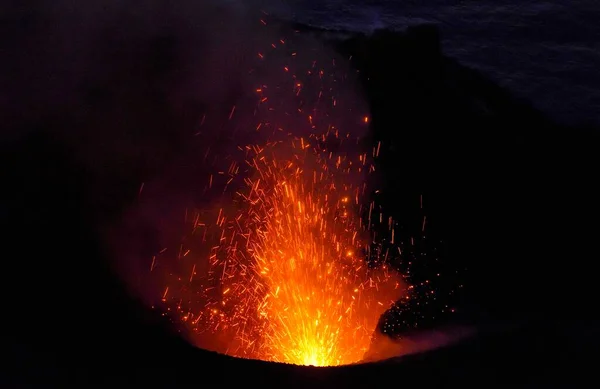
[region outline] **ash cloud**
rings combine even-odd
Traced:
[[[131,292],[149,302],[156,297],[158,285],[145,284],[141,276],[147,273],[154,254],[163,247],[179,242],[185,211],[216,204],[218,197],[208,198],[202,194],[211,173],[226,166],[237,145],[262,142],[274,136],[275,130],[255,132],[256,85],[268,84],[278,107],[273,120],[288,127],[296,136],[304,136],[306,125],[298,126],[298,98],[287,88],[292,87],[282,68],[294,66],[301,79],[306,79],[305,91],[315,100],[321,87],[327,96],[337,94],[337,113],[327,113],[327,120],[335,122],[355,139],[365,136],[368,128],[355,120],[367,112],[346,61],[312,38],[299,36],[285,26],[263,25],[259,20],[266,15],[244,3],[184,1],[175,3],[157,0],[135,3],[118,0],[77,2],[59,0],[51,2],[9,2],[2,6],[2,44],[3,60],[0,64],[0,114],[5,125],[0,141],[6,149],[42,134],[62,146],[85,174],[84,200],[100,234],[106,238],[111,249],[114,265],[131,286]],[[311,83],[305,73],[322,68],[327,72],[326,83]],[[348,142],[339,152],[358,152],[359,148]],[[256,59],[259,52],[266,54],[263,62]],[[307,108],[314,102],[309,99],[303,103]],[[298,53],[290,63],[291,51]]]

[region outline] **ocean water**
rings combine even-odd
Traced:
[[[519,97],[524,98],[554,119],[567,124],[600,124],[600,2],[596,0],[544,1],[488,0],[335,0],[289,0],[285,1],[263,0],[262,8],[285,18],[320,27],[366,32],[385,27],[402,30],[409,26],[425,23],[436,23],[442,32],[443,53],[481,72]]]

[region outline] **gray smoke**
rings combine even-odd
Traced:
[[[422,353],[442,347],[446,347],[464,340],[475,335],[475,330],[470,327],[462,326],[464,327],[448,327],[431,330],[408,333],[397,339],[393,339],[381,333],[377,333],[369,349],[364,358],[363,362],[374,362],[414,354]]]
[[[278,127],[285,127],[284,136],[307,136],[306,114],[300,118],[297,109],[300,103],[307,110],[318,105],[319,90],[323,92],[323,101],[329,104],[336,98],[336,110],[317,109],[313,114],[319,123],[334,122],[352,140],[365,136],[367,128],[356,121],[367,112],[346,61],[312,37],[299,35],[283,26],[260,21],[268,18],[260,9],[238,2],[184,1],[174,3],[162,0],[131,2],[119,0],[59,1],[12,2],[2,5],[2,36],[0,70],[0,113],[4,126],[1,140],[4,147],[40,132],[65,146],[87,175],[86,200],[101,232],[110,240],[116,266],[131,285],[133,293],[155,297],[158,290],[142,281],[155,253],[166,246],[179,246],[185,211],[214,205],[220,200],[202,195],[210,174],[227,168],[239,145],[263,142],[274,137]],[[275,108],[267,114],[274,126],[257,133],[256,88],[267,84]],[[292,90],[294,83],[283,69],[288,65],[302,82],[305,98],[298,98]],[[348,143],[338,152],[357,153],[356,141]],[[313,76],[324,69],[322,81]],[[265,54],[264,60],[259,59],[258,52]]]

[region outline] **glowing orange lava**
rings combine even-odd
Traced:
[[[272,143],[263,148],[255,146],[246,148],[251,177],[245,179],[245,188],[234,194],[233,207],[220,209],[212,223],[197,216],[195,223],[196,234],[211,242],[218,241],[210,250],[208,277],[200,280],[195,288],[202,289],[204,305],[198,313],[179,304],[178,309],[195,334],[208,332],[209,336],[221,336],[223,344],[198,339],[198,345],[235,356],[304,365],[327,366],[359,362],[369,347],[379,317],[399,297],[402,290],[399,278],[384,265],[371,270],[366,260],[370,250],[370,234],[358,215],[364,185],[355,188],[347,178],[353,171],[352,164],[340,158],[333,162],[302,140],[296,140],[289,145],[281,142]],[[233,163],[230,171],[239,170]]]
[[[364,153],[340,152],[340,146],[357,143],[332,125],[316,125],[312,116],[299,109],[295,112],[307,122],[310,134],[303,137],[282,131],[265,143],[238,147],[241,158],[232,158],[228,171],[218,173],[224,178],[221,205],[212,210],[198,211],[194,219],[192,239],[201,240],[208,249],[205,254],[193,253],[197,258],[185,288],[171,283],[164,292],[163,301],[175,302],[182,321],[190,330],[197,345],[234,356],[304,365],[327,366],[360,362],[369,346],[380,315],[399,298],[404,288],[398,276],[389,272],[384,262],[376,266],[369,266],[373,241],[369,228],[373,204],[367,199],[365,180],[379,147],[374,149],[372,155]],[[277,123],[263,118],[256,128],[278,129]],[[363,114],[356,114],[356,125],[366,126],[370,119]],[[294,77],[290,93],[300,95],[300,81]],[[265,87],[256,88],[260,104],[266,104]],[[329,98],[330,109],[336,106],[336,98]],[[326,100],[321,89],[317,100]],[[333,143],[337,148],[333,152],[326,146]],[[292,74],[291,65],[284,68],[284,72]],[[233,190],[235,180],[244,182]],[[209,261],[203,272],[200,263]],[[315,71],[315,77],[322,77],[324,73]],[[209,186],[217,185],[210,176]]]
[[[248,180],[246,193],[240,193],[243,212],[224,225],[226,247],[222,262],[216,260],[213,266],[224,266],[222,281],[225,285],[222,306],[234,305],[234,314],[229,325],[246,325],[250,322],[256,337],[247,339],[239,355],[249,353],[249,357],[298,364],[324,366],[359,362],[370,345],[371,336],[380,316],[398,296],[399,283],[382,269],[376,273],[370,272],[364,258],[368,249],[363,239],[365,234],[353,210],[358,204],[349,201],[349,194],[356,200],[361,197],[357,189],[343,183],[344,170],[338,164],[333,173],[329,172],[326,161],[318,161],[313,151],[302,152],[304,158],[296,158],[297,163],[267,156],[270,150],[266,149],[253,156],[251,163],[258,173],[254,179]],[[305,172],[302,165],[313,165],[306,161],[314,158],[316,169]],[[261,343],[254,348],[254,341]]]

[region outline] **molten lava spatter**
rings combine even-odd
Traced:
[[[344,183],[344,177],[352,171],[339,166],[331,170],[315,149],[295,149],[282,143],[274,143],[265,148],[248,147],[252,178],[245,178],[246,188],[236,193],[231,209],[220,209],[212,225],[214,231],[208,236],[218,237],[218,244],[211,248],[209,276],[205,285],[206,307],[201,312],[185,311],[184,316],[195,330],[231,334],[228,353],[237,356],[297,364],[323,366],[359,362],[370,345],[372,334],[382,313],[400,296],[401,282],[384,265],[375,270],[370,270],[366,258],[370,249],[368,232],[358,216],[360,189]],[[197,221],[196,228],[203,231],[199,236],[205,236],[210,223]],[[287,151],[289,160],[275,156],[283,150]]]
[[[370,228],[373,205],[369,200],[365,182],[366,175],[373,170],[372,161],[379,151],[379,146],[368,153],[361,152],[360,139],[348,129],[338,127],[335,118],[355,116],[354,126],[367,126],[369,121],[365,112],[341,111],[333,87],[344,79],[330,69],[319,68],[314,60],[307,69],[294,65],[295,52],[290,52],[290,64],[281,67],[283,80],[277,87],[261,84],[256,87],[257,105],[253,130],[270,132],[269,141],[247,145],[238,143],[236,152],[228,156],[229,169],[214,174],[224,178],[218,190],[223,194],[215,209],[196,211],[189,239],[201,241],[206,249],[206,254],[184,251],[183,257],[194,257],[189,277],[178,277],[164,290],[163,301],[178,312],[198,346],[240,357],[305,365],[327,366],[359,362],[367,350],[381,314],[397,300],[405,289],[397,275],[388,271],[384,257],[374,261],[373,240]],[[268,97],[270,89],[281,93],[285,89],[299,104],[282,112],[280,99]],[[306,87],[301,77],[318,80],[320,87]],[[207,186],[213,190],[217,181],[211,175]],[[268,60],[268,53],[259,53],[260,60]],[[279,40],[277,47],[285,45],[285,40]],[[229,119],[236,114],[233,106]]]
[[[291,161],[268,156],[269,150],[264,150],[253,157],[251,163],[258,173],[254,179],[248,179],[246,193],[240,193],[242,212],[228,220],[223,219],[225,247],[216,249],[214,267],[223,269],[220,282],[225,289],[221,306],[226,310],[231,303],[233,311],[231,326],[250,325],[250,332],[258,338],[247,339],[241,353],[249,352],[251,357],[298,364],[333,365],[359,361],[370,345],[370,338],[379,317],[397,296],[378,295],[378,285],[385,282],[394,283],[390,289],[398,287],[393,279],[384,273],[371,274],[364,259],[368,248],[362,239],[364,232],[353,213],[346,193],[351,192],[353,188],[343,185],[343,170],[329,171],[325,162],[314,161],[315,170],[305,172],[302,167]],[[314,151],[304,151],[300,164],[307,164],[308,157],[315,157]],[[215,326],[222,325],[221,316],[213,316]],[[240,334],[244,337],[252,334],[243,329]],[[317,172],[324,178],[312,181]],[[260,343],[255,350],[255,340]]]

